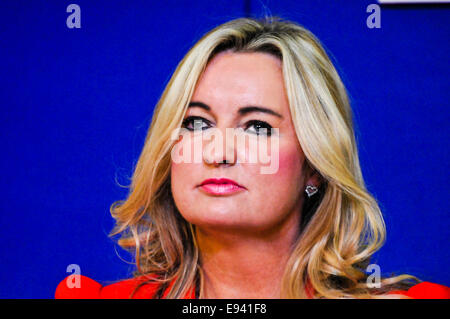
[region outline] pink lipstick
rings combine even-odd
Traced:
[[[245,188],[234,181],[226,178],[214,178],[212,179],[207,179],[202,182],[199,186],[202,190],[210,194],[215,195],[227,195],[235,193],[245,189]]]

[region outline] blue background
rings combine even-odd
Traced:
[[[127,191],[116,183],[127,185],[142,146],[154,106],[178,63],[190,47],[209,29],[232,18],[270,14],[298,21],[317,35],[329,52],[349,92],[354,110],[362,168],[368,187],[380,204],[386,220],[388,235],[386,244],[374,259],[384,274],[410,273],[425,280],[450,285],[448,244],[449,240],[448,174],[449,170],[449,45],[450,31],[448,6],[437,8],[423,6],[397,7],[381,7],[381,29],[368,29],[366,7],[375,1],[344,1],[314,0],[292,1],[95,1],[75,1],[81,8],[81,29],[67,29],[66,22],[68,1],[29,1],[7,0],[0,3],[0,147],[1,151],[0,216],[0,298],[52,298],[57,285],[67,274],[66,267],[73,263],[80,265],[81,273],[104,283],[129,276],[133,267],[126,263],[131,257],[115,245],[107,235],[114,225],[108,209],[112,202],[125,198]]]

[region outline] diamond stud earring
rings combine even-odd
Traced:
[[[318,188],[316,186],[308,185],[307,184],[305,191],[308,197],[310,197],[317,193],[318,192]]]

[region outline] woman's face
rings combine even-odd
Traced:
[[[201,140],[202,152],[200,161],[177,162],[172,160],[171,173],[172,192],[176,206],[185,219],[198,227],[251,232],[270,231],[288,222],[298,225],[306,180],[302,171],[304,156],[294,130],[284,86],[281,61],[272,55],[264,53],[244,53],[222,52],[210,62],[198,82],[182,125],[187,129],[177,144],[183,150],[190,148],[194,152],[194,134],[222,133],[224,147],[215,147],[213,152],[205,152],[213,144],[214,139]],[[249,162],[249,141],[244,146],[236,142],[231,147],[226,138],[226,128],[237,129],[242,128],[241,134],[260,147],[264,142],[267,146],[267,154],[273,161],[278,159],[278,168],[274,173],[262,174],[262,168],[270,164],[259,161]],[[232,180],[242,187],[237,188],[229,184],[220,186],[212,184],[200,186],[204,180],[224,178]],[[279,128],[278,135],[264,135],[262,128]],[[201,130],[193,132],[194,120],[200,124]],[[277,139],[278,147],[274,147],[273,139]],[[262,108],[269,111],[259,111]],[[258,108],[245,108],[250,106]]]

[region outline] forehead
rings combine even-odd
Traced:
[[[212,59],[199,79],[192,98],[193,101],[200,101],[207,104],[216,111],[225,111],[229,112],[245,105],[262,105],[281,113],[288,111],[288,103],[285,91],[282,69],[282,63],[278,58],[270,54],[257,52],[247,53],[222,52]]]

